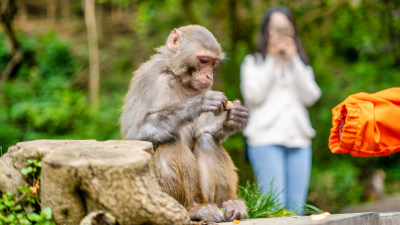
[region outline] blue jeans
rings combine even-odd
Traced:
[[[284,146],[275,145],[255,146],[248,145],[248,154],[250,162],[252,166],[258,182],[259,182],[262,193],[267,193],[270,187],[273,190],[275,195],[279,194],[277,197],[278,202],[287,209],[292,210],[299,215],[302,215],[304,211],[304,207],[308,193],[309,182],[311,170],[312,158],[312,152],[311,147],[301,148],[288,148]]]

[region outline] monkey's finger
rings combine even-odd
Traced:
[[[236,125],[240,127],[243,126],[247,123],[247,118],[234,117],[232,118],[228,118],[230,119],[226,122],[238,124]]]
[[[207,112],[211,112],[215,114],[216,115],[220,113],[221,111],[218,106],[208,106],[210,107],[206,107],[204,111]]]
[[[220,102],[219,106],[222,113],[223,110],[224,111],[226,104],[227,104],[227,100]]]
[[[235,110],[231,110],[229,114],[229,118],[236,118],[234,117],[247,118],[248,116],[248,115],[247,111],[241,111]]]
[[[236,120],[230,120],[228,121],[228,125],[232,125],[234,127],[238,128],[242,128],[246,125],[247,121],[246,119],[236,118],[234,119]]]
[[[237,121],[246,120],[248,118],[248,114],[245,112],[237,112],[233,113],[229,113],[228,118],[229,120],[233,120]]]
[[[227,104],[227,107],[226,105],[225,110],[230,111],[234,110],[233,109],[241,111],[246,111],[247,113],[247,108],[241,105],[241,104],[240,100],[236,100],[231,104]]]
[[[226,212],[224,216],[226,221],[232,221],[233,220],[232,216],[233,218],[234,212],[233,210],[230,210]]]
[[[239,130],[243,129],[245,125],[245,123],[237,122],[238,121],[229,120],[231,121],[227,121],[225,124],[226,127],[231,128],[229,129]]]
[[[224,102],[220,99],[205,99],[203,105],[204,106],[207,108],[208,107],[214,107],[218,109],[218,110],[221,109],[221,111],[224,107]]]
[[[221,97],[221,96],[218,98],[213,99],[214,104],[218,105],[219,108],[220,106],[222,111],[224,109],[226,104],[227,104],[227,98],[224,96]]]
[[[212,91],[210,90],[206,92],[203,97],[205,100],[209,100],[213,101],[216,100],[221,102],[225,104],[226,104],[227,99],[224,93],[216,91]]]
[[[208,95],[212,96],[210,97],[225,99],[223,100],[227,100],[227,99],[224,93],[219,91],[208,91],[207,94]]]
[[[239,220],[243,218],[244,217],[243,214],[238,211],[236,211],[233,215],[231,219],[234,220],[235,219]]]
[[[241,105],[241,101],[239,99],[235,99],[233,102],[234,105],[236,106]]]
[[[241,105],[235,105],[232,111],[239,111],[246,112],[247,114],[248,110],[246,107],[245,107]]]
[[[210,106],[206,111],[214,113],[214,115],[216,115],[220,114],[223,110],[223,106],[213,105],[215,106]]]
[[[236,107],[232,108],[231,112],[234,113],[248,113],[248,112],[247,108],[246,108],[242,106],[234,106]]]
[[[217,114],[221,113],[224,109],[224,104],[220,102],[215,102],[213,106],[214,106],[215,110],[212,111],[216,114]]]

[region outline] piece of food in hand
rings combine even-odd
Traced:
[[[234,106],[233,102],[231,101],[227,101],[225,108],[232,106]]]
[[[330,214],[329,212],[323,212],[325,213],[317,214],[312,214],[310,217],[312,221],[322,221],[326,219]]]
[[[233,224],[239,224],[241,222],[238,220],[233,220]]]

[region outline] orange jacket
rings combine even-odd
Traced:
[[[396,152],[400,151],[400,87],[391,88],[371,94],[365,93],[359,93],[351,95],[338,105],[332,109],[332,122],[333,126],[330,133],[329,142],[329,147],[332,153],[348,153],[353,156],[363,157],[364,156],[386,156]]]

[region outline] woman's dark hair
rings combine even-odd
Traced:
[[[299,55],[303,62],[307,65],[308,63],[308,58],[301,44],[298,34],[297,29],[294,18],[293,17],[289,10],[284,7],[277,7],[269,10],[267,12],[264,17],[263,23],[261,27],[260,33],[260,37],[259,46],[258,52],[262,54],[263,58],[265,58],[267,53],[267,47],[269,39],[269,34],[270,33],[266,32],[268,28],[271,16],[274,12],[280,12],[284,14],[286,16],[293,26],[294,30],[294,39],[297,49],[297,51]]]

